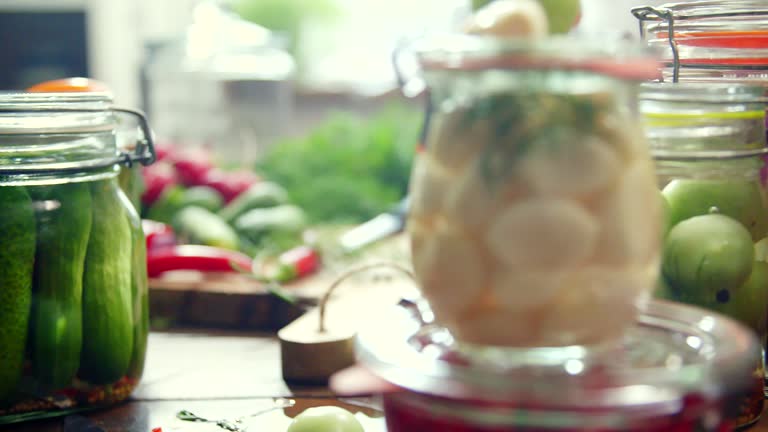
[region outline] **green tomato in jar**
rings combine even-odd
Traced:
[[[748,229],[754,242],[768,235],[768,208],[758,182],[742,181],[702,180],[674,180],[663,189],[663,194],[667,200],[670,208],[670,222],[672,226],[691,217],[713,213],[719,213],[734,218]]]
[[[681,301],[704,306],[724,290],[736,289],[746,282],[752,270],[754,258],[754,248],[749,232],[737,221],[727,216],[718,214],[691,217],[679,223],[671,229],[664,243],[662,258],[662,274],[681,297]]]
[[[755,261],[768,262],[768,236],[755,243],[754,249],[755,251]]]
[[[547,15],[550,34],[567,33],[577,25],[581,17],[581,5],[580,0],[539,0]]]
[[[661,210],[662,222],[662,239],[666,237],[672,227],[672,220],[671,218],[672,214],[670,205],[663,193],[660,193]]]
[[[677,294],[666,280],[663,275],[659,275],[653,293],[653,297],[664,300],[673,301],[679,301],[679,295]]]
[[[334,406],[320,406],[307,409],[294,418],[286,432],[364,432],[364,428],[354,415],[342,408]]]
[[[751,274],[745,284],[734,290],[729,290],[727,298],[722,294],[712,309],[739,321],[760,334],[765,331],[766,319],[766,308],[768,301],[768,263],[754,261]]]

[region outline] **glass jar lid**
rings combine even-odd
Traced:
[[[411,97],[420,93],[427,87],[421,74],[449,72],[518,71],[544,71],[548,70],[586,72],[628,81],[645,81],[660,77],[657,51],[645,45],[623,40],[609,41],[561,36],[554,36],[540,39],[504,38],[456,33],[445,33],[425,36],[403,44],[395,49],[392,60],[398,83],[406,96]]]
[[[643,6],[632,9],[632,13],[639,20],[641,36],[652,46],[661,48],[666,46],[665,63],[672,68],[673,81],[679,80],[682,69],[698,70],[697,75],[707,75],[700,70],[723,70],[727,71],[762,70],[768,68],[768,4],[760,0],[704,0],[698,1],[665,4],[658,7]]]
[[[83,172],[93,170],[109,170],[118,164],[130,165],[136,162],[146,165],[153,163],[155,158],[152,134],[144,114],[138,111],[114,106],[111,94],[95,92],[43,93],[5,92],[0,94],[0,181],[7,182],[10,178],[30,180],[68,172]],[[115,135],[123,123],[124,115],[133,116],[138,122],[138,128],[142,134],[131,152],[120,152],[115,143]]]
[[[645,46],[627,41],[599,41],[557,36],[540,39],[506,38],[460,34],[435,34],[416,41],[412,48],[418,58],[422,68],[429,70],[545,69],[567,69],[589,71],[630,80],[647,80],[658,76],[656,53]]]
[[[754,381],[755,359],[760,358],[759,343],[749,330],[728,318],[691,306],[653,300],[616,346],[519,349],[467,346],[458,343],[447,330],[433,324],[424,324],[417,317],[403,309],[391,311],[375,321],[388,323],[361,330],[356,341],[359,361],[381,378],[401,388],[414,392],[452,399],[521,405],[556,407],[560,409],[595,409],[618,410],[643,408],[663,412],[678,408],[683,399],[693,394],[715,397],[744,389]]]

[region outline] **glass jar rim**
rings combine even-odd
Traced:
[[[447,338],[446,331],[430,325],[424,326],[412,316],[408,317],[401,311],[388,317],[387,326],[371,326],[358,332],[357,349],[359,361],[376,375],[402,389],[452,399],[515,403],[542,400],[560,408],[583,409],[615,409],[632,408],[665,409],[693,393],[717,396],[747,387],[759,353],[757,338],[741,325],[730,319],[696,307],[652,299],[637,321],[635,343],[643,344],[641,352],[665,350],[669,355],[664,362],[648,367],[640,364],[629,367],[607,367],[615,357],[610,352],[578,347],[511,349],[504,348],[499,351],[506,363],[502,370],[487,364],[469,365],[446,360],[419,348],[424,339],[436,344]],[[656,334],[658,341],[647,337]]]
[[[79,104],[113,104],[113,99],[112,94],[108,92],[23,92],[13,91],[11,92],[0,92],[0,108],[20,110],[27,108],[31,109],[50,105]]]
[[[768,4],[762,0],[698,0],[689,2],[674,2],[662,4],[659,9],[665,9],[676,13],[675,19],[692,19],[708,17],[722,17],[746,15],[759,15],[768,14]],[[727,10],[722,9],[727,6]],[[658,21],[662,18],[656,18]]]
[[[754,84],[715,82],[710,83],[690,82],[680,82],[676,83],[666,82],[648,82],[640,84],[639,101],[675,102],[695,102],[719,104],[763,104],[768,103],[768,99],[765,95],[765,88]]]
[[[494,69],[566,69],[600,73],[628,80],[644,81],[659,77],[659,67],[657,50],[644,44],[626,40],[607,41],[590,38],[558,35],[539,39],[515,38],[505,38],[457,33],[444,33],[426,36],[414,41],[412,48],[424,70],[457,70],[474,71]]]

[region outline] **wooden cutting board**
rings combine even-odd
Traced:
[[[403,233],[373,245],[355,257],[331,258],[324,257],[323,266],[319,272],[284,286],[284,290],[298,300],[297,304],[290,304],[270,293],[263,284],[241,275],[228,273],[171,272],[150,280],[150,305],[153,328],[158,329],[173,327],[193,327],[274,331],[283,327],[317,304],[334,280],[350,269],[367,263],[393,261],[410,268],[410,258],[407,238]],[[389,292],[408,292],[414,288],[412,282],[403,275],[388,269],[368,271],[352,277],[346,281],[336,290],[331,302],[343,296],[347,297],[362,293],[376,293],[383,289]]]

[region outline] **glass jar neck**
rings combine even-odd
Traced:
[[[759,87],[734,84],[719,84],[711,83],[706,85],[694,84],[649,84],[642,86],[639,105],[643,120],[646,138],[661,175],[682,175],[706,178],[746,177],[756,179],[763,164],[762,159],[766,146],[765,105],[763,99],[763,89]]]
[[[143,115],[139,112],[112,107],[112,98],[106,93],[0,93],[0,182],[46,183],[56,179],[64,181],[110,177],[116,175],[117,165],[123,163],[129,165],[135,160],[150,164],[154,159],[154,153],[151,143],[151,135]],[[139,118],[142,135],[135,155],[120,152],[116,143],[122,119],[118,115],[119,111],[134,114]]]

